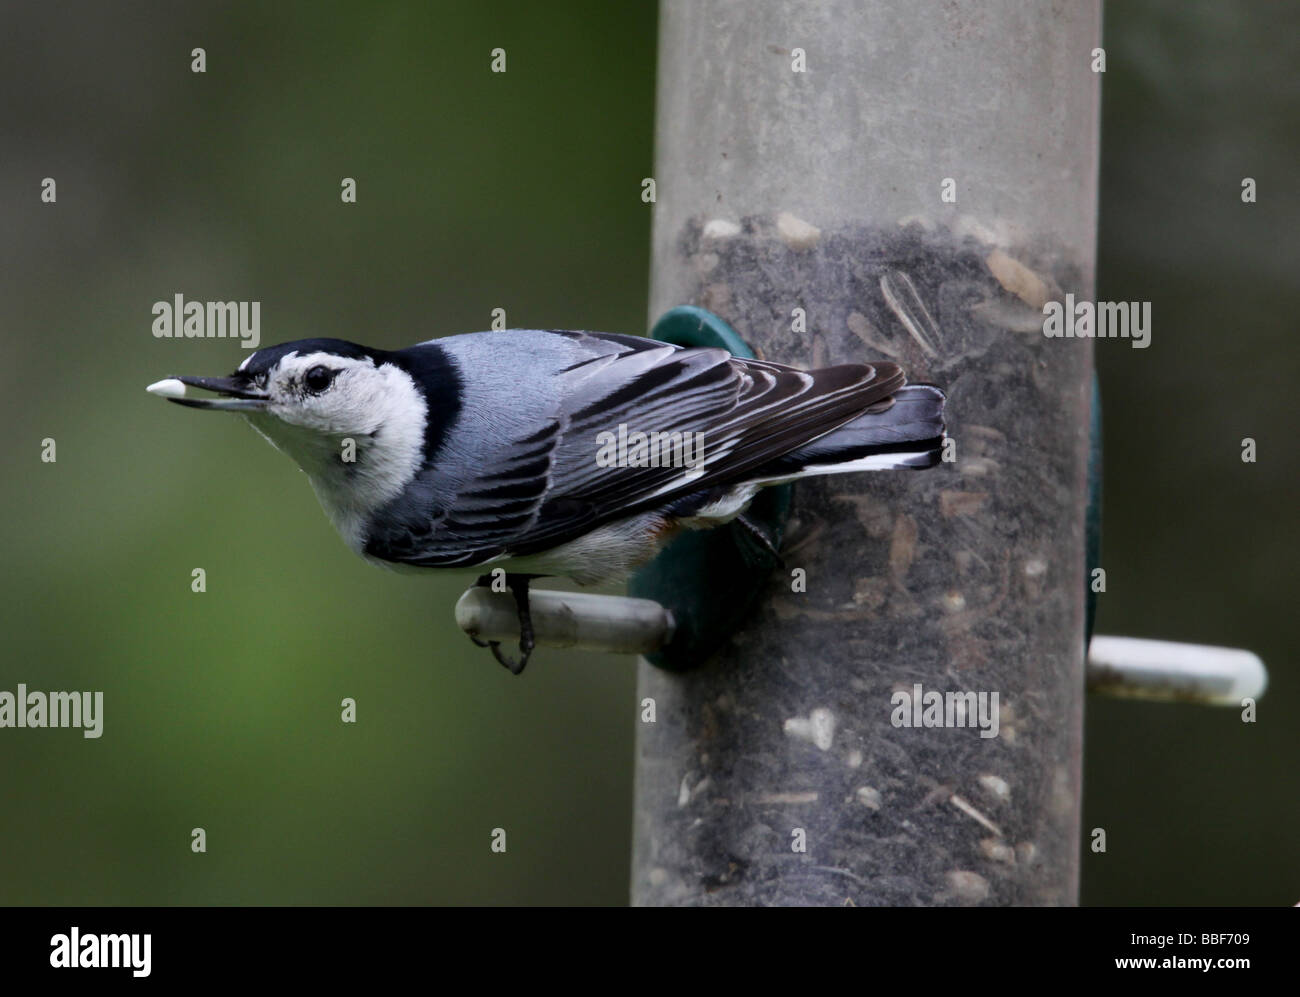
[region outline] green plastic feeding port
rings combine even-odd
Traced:
[[[670,611],[676,625],[671,640],[657,652],[644,655],[652,664],[668,670],[684,671],[702,664],[742,624],[779,559],[739,524],[734,522],[715,529],[683,532],[629,580],[629,595],[657,602]],[[754,359],[756,355],[725,321],[706,309],[684,305],[665,312],[650,332],[651,338],[679,346],[722,348],[740,358]],[[761,489],[744,515],[770,539],[774,548],[779,550],[789,512],[793,486],[783,485]]]

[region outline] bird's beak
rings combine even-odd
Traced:
[[[249,390],[247,382],[237,377],[212,378],[183,376],[168,378],[149,385],[146,390],[181,405],[204,409],[228,411],[261,411],[267,407],[268,399],[266,395]],[[190,389],[201,389],[215,393],[221,397],[196,397]]]

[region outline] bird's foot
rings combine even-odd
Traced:
[[[515,675],[522,673],[535,647],[535,640],[529,605],[529,585],[534,575],[518,575],[506,573],[505,578],[506,584],[514,596],[519,616],[520,630],[519,659],[515,662],[502,652],[499,641],[482,641],[471,635],[470,639],[476,646],[489,648],[496,661]],[[480,587],[491,587],[493,579],[491,575],[482,575],[475,584]]]
[[[735,517],[733,521],[743,532],[743,539],[747,540],[755,550],[754,554],[765,553],[777,567],[784,568],[785,564],[772,538],[767,531],[755,521],[742,514]]]

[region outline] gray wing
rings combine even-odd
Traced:
[[[369,534],[367,553],[385,560],[424,566],[468,566],[506,555],[521,556],[556,547],[600,525],[648,509],[667,506],[684,497],[758,476],[762,467],[851,420],[904,385],[902,370],[893,363],[843,365],[807,372],[777,364],[737,358],[720,349],[686,349],[639,337],[560,332],[535,335],[567,338],[559,367],[550,348],[531,366],[529,383],[513,383],[520,408],[534,415],[510,437],[479,435],[472,472],[440,501],[422,495],[385,511]],[[601,467],[597,460],[601,432],[617,433],[621,424],[629,432],[702,433],[703,451],[694,467]],[[502,410],[513,405],[507,389],[498,382],[496,403]],[[429,494],[436,490],[439,467],[430,468]],[[539,394],[545,400],[539,412],[534,404]]]

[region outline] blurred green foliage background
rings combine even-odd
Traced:
[[[262,343],[330,335],[388,348],[486,326],[499,306],[512,326],[644,330],[650,209],[639,182],[652,173],[656,5],[591,3],[17,3],[0,10],[0,316],[4,462],[1,688],[103,689],[106,727],[99,741],[72,731],[0,730],[0,903],[17,904],[626,903],[635,709],[631,661],[543,651],[517,680],[468,643],[451,620],[464,577],[411,578],[374,569],[344,549],[297,469],[236,419],[167,407],[142,387],[167,373],[226,373],[247,354],[230,341],[154,339],[151,303],[172,298],[262,301]],[[1099,298],[1153,300],[1154,346],[1142,352],[1115,341],[1098,347],[1107,421],[1106,592],[1098,630],[1251,647],[1269,662],[1274,683],[1254,727],[1233,712],[1089,700],[1085,826],[1108,829],[1108,854],[1083,857],[1085,903],[1291,904],[1300,899],[1296,835],[1297,689],[1290,660],[1295,572],[1296,188],[1298,97],[1294,6],[1163,2],[1107,5]],[[1260,203],[1240,204],[1240,177],[1258,179]],[[1257,465],[1237,459],[1242,436],[1260,441]],[[358,204],[340,203],[341,178],[357,178]],[[340,723],[342,697],[358,700],[358,724]],[[507,49],[508,73],[487,71],[494,47]],[[191,828],[207,830],[207,854],[190,853]],[[57,179],[57,205],[38,200],[45,176]],[[207,49],[207,73],[190,73],[192,47]],[[494,827],[508,830],[507,854],[489,852]],[[57,464],[39,461],[43,438],[57,440]],[[192,568],[207,570],[207,593],[190,592]]]

